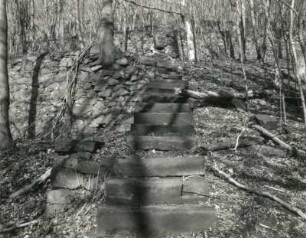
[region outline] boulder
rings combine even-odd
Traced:
[[[256,115],[255,116],[255,121],[261,126],[268,130],[275,130],[277,129],[278,121],[277,119],[271,116],[264,114],[258,114]]]

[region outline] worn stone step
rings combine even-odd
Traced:
[[[152,88],[167,89],[171,89],[178,88],[183,89],[188,88],[188,82],[180,80],[168,80],[164,79],[166,80],[157,80],[151,81],[151,82],[147,84],[147,88]]]
[[[193,137],[170,136],[140,136],[130,135],[132,136],[128,136],[127,142],[133,149],[138,150],[152,150],[154,149],[164,151],[169,151],[173,150],[182,151],[186,151],[191,149],[193,145],[194,139]]]
[[[124,231],[129,233],[129,235],[135,235],[142,238],[153,237],[160,237],[168,235],[183,234],[202,231],[209,228],[215,227],[217,218],[215,210],[211,207],[195,205],[194,206],[178,205],[173,206],[152,206],[136,208],[109,206],[103,206],[98,211],[98,228],[97,230],[98,236],[109,235],[114,235],[117,233]]]
[[[137,125],[133,124],[131,128],[131,132],[135,135],[141,136],[141,135],[162,136],[187,136],[194,135],[195,133],[195,129],[193,125],[185,125],[181,126],[169,125]]]
[[[153,102],[157,103],[161,102],[172,103],[185,103],[189,100],[188,99],[186,96],[180,95],[176,95],[172,93],[168,93],[152,92],[144,92],[142,96],[142,101],[145,102]]]
[[[135,113],[134,118],[134,123],[137,124],[158,125],[175,125],[179,126],[188,125],[193,125],[194,121],[193,120],[193,115],[191,112],[177,113],[153,113],[150,112],[146,113]]]
[[[143,103],[140,107],[139,113],[140,112],[154,112],[159,113],[166,112],[170,113],[177,112],[187,112],[191,111],[191,109],[189,103]]]
[[[186,179],[180,178],[166,178],[136,179],[111,179],[106,184],[106,203],[113,205],[131,205],[131,206],[159,204],[194,204],[206,202],[209,196],[209,186],[207,182],[204,178],[199,176],[200,177],[191,177]]]
[[[117,177],[166,177],[200,175],[205,175],[204,161],[205,157],[201,156],[177,156],[175,157],[137,158],[139,157],[128,159],[117,159],[114,165],[114,172]]]

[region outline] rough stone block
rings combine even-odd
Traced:
[[[204,161],[205,157],[201,156],[180,156],[182,157],[150,158],[141,158],[121,159],[117,159],[114,165],[114,171],[117,177],[161,177],[178,176],[201,175],[205,175]]]
[[[106,184],[106,203],[114,205],[132,205],[130,206],[161,204],[193,204],[207,202],[209,195],[209,186],[203,177],[192,177],[188,179],[178,178],[166,178],[162,179],[158,178],[146,179],[111,179]]]
[[[263,114],[258,114],[254,116],[256,117],[255,118],[259,125],[260,125],[266,129],[269,130],[276,130],[277,128],[278,120],[275,118],[271,116]]]
[[[100,174],[102,169],[100,163],[93,161],[77,158],[62,158],[57,161],[57,166],[59,166],[65,168],[70,169],[77,172],[85,174]]]
[[[171,113],[154,113],[149,112],[145,113],[135,113],[134,118],[134,123],[137,124],[158,125],[173,125],[178,126],[193,125],[194,122],[192,113],[188,112],[176,113],[177,112]]]
[[[98,184],[98,177],[96,176],[86,175],[78,173],[72,170],[60,168],[61,167],[57,167],[52,173],[51,179],[52,187],[55,188],[77,189],[84,188],[82,189],[91,190],[97,188]]]

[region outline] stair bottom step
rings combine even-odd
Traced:
[[[205,206],[191,206],[183,205],[177,206],[152,206],[136,208],[112,206],[103,206],[98,212],[98,236],[107,235],[112,235],[124,231],[142,238],[147,237],[166,236],[164,235],[181,234],[201,231],[216,226],[216,214],[214,208]]]

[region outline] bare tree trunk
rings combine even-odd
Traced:
[[[293,33],[294,15],[295,0],[293,0],[291,1],[290,18],[290,27],[289,32],[290,40],[292,48],[294,63],[296,67],[296,69],[295,71],[298,82],[299,89],[301,100],[304,117],[304,122],[306,128],[306,107],[304,94],[302,86],[302,76],[297,73],[298,71],[297,66],[298,68],[298,59],[296,49],[294,44]]]
[[[238,38],[240,49],[240,59],[243,64],[246,60],[246,52],[245,29],[245,15],[244,10],[245,12],[244,5],[244,0],[236,0],[237,6],[238,19],[240,19],[237,22],[237,30]]]
[[[97,43],[98,41],[100,52],[98,62],[100,64],[105,67],[108,67],[112,65],[114,60],[114,45],[113,40],[114,30],[113,13],[112,4],[113,0],[105,0],[103,4],[101,21],[97,36],[98,36]]]
[[[9,125],[9,106],[10,102],[9,87],[8,75],[7,62],[7,25],[6,4],[6,0],[0,0],[0,30],[1,28],[0,37],[0,150],[6,149],[10,147],[13,143]]]
[[[182,18],[185,25],[185,27],[187,38],[188,57],[188,60],[191,62],[195,62],[196,58],[195,48],[194,41],[194,36],[192,28],[192,25],[190,20],[187,16],[187,14],[183,15],[182,14]],[[185,0],[182,0],[182,4],[183,8],[186,8],[187,6]]]
[[[257,55],[257,59],[260,60],[262,59],[260,48],[258,44],[258,36],[256,20],[255,15],[254,4],[254,0],[250,0],[251,16],[251,18],[252,22],[251,20],[253,31],[253,39]]]

